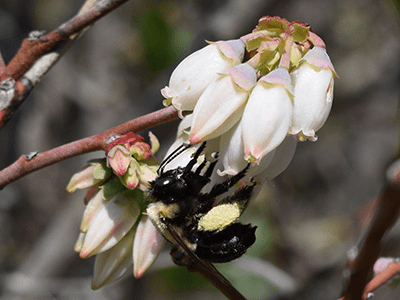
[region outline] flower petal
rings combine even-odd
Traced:
[[[263,171],[259,176],[260,179],[272,180],[273,179],[280,174],[287,168],[291,161],[294,155],[297,145],[297,141],[291,136],[287,136],[284,140],[274,151],[275,153],[269,165]]]
[[[93,220],[104,206],[107,202],[107,200],[104,195],[104,190],[102,187],[97,193],[88,203],[86,206],[83,216],[80,228],[80,231],[86,233],[90,225]]]
[[[114,172],[117,176],[121,176],[125,174],[129,165],[130,161],[130,152],[124,146],[120,145],[115,145],[107,154],[107,160]]]
[[[197,101],[202,93],[213,80],[218,77],[218,73],[224,72],[231,67],[240,63],[244,55],[244,44],[239,40],[233,40],[231,41],[220,41],[215,43],[211,43],[207,46],[191,54],[182,61],[173,72],[170,79],[169,86],[164,88],[161,92],[168,100],[166,104],[170,102],[182,113],[182,111],[193,110]]]
[[[158,138],[150,131],[149,130],[149,135],[151,147],[151,152],[153,156],[159,149],[160,145]]]
[[[291,93],[289,89],[290,85],[290,77],[286,69],[282,68],[278,68],[261,78],[251,93],[242,118],[242,135],[244,146],[244,151],[245,159],[253,164],[260,164],[262,158],[277,147],[285,138],[289,128],[292,116],[293,107]]]
[[[223,165],[224,169],[223,171],[217,170],[218,175],[222,176],[227,175],[235,175],[239,172],[245,168],[248,163],[244,158],[244,146],[242,138],[242,123],[240,120],[233,128],[221,136],[220,143],[220,147],[219,158]],[[247,175],[251,177],[256,175],[263,171],[270,163],[274,156],[274,150],[264,157],[261,161],[259,165],[251,165],[247,173]]]
[[[101,182],[111,175],[110,170],[106,166],[104,160],[94,160],[89,162],[91,164],[79,172],[74,174],[66,188],[69,193],[73,193],[78,189],[85,189],[93,186]]]
[[[145,272],[149,269],[157,257],[161,249],[164,244],[165,240],[161,234],[156,228],[147,216],[143,216],[137,227],[137,232],[134,240],[133,249],[133,254],[134,268],[133,273],[136,279],[142,277]]]
[[[79,253],[81,250],[83,246],[84,241],[86,234],[87,233],[81,232],[80,232],[77,240],[74,246],[74,251]]]
[[[256,74],[254,69],[248,64],[241,64],[230,69],[227,75],[222,75],[216,80],[210,84],[201,96],[193,112],[193,121],[191,129],[190,138],[191,144],[197,144],[205,140],[212,139],[219,136],[234,126],[237,121],[241,118],[244,109],[244,105],[248,97],[248,91],[256,80]]]
[[[139,204],[135,201],[130,201],[119,193],[115,198],[107,202],[98,213],[87,231],[83,247],[80,253],[80,258],[86,258],[90,256],[107,250],[114,246],[118,241],[122,239],[125,235],[132,227],[136,221],[140,213],[140,209]]]
[[[92,289],[96,290],[97,289],[107,284],[114,282],[118,280],[132,268],[133,262],[132,257],[133,241],[135,234],[135,230],[134,228],[128,232],[121,241],[107,251],[97,254],[94,265],[94,276],[92,282]]]
[[[302,58],[302,63],[299,68],[294,70],[291,75],[294,86],[294,106],[292,122],[289,132],[291,134],[299,134],[299,140],[303,140],[307,139],[313,141],[317,139],[315,132],[321,128],[325,122],[330,112],[333,98],[333,86],[334,82],[333,77],[335,73],[333,67],[325,50],[318,47],[314,47]]]

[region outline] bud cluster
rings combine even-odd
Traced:
[[[79,252],[81,258],[87,258],[96,255],[92,288],[96,289],[118,279],[133,267],[133,273],[138,279],[151,266],[163,244],[163,238],[146,216],[143,216],[145,192],[149,186],[149,182],[156,178],[159,164],[153,156],[160,146],[156,137],[150,133],[151,146],[144,142],[143,138],[133,133],[129,133],[123,136],[114,138],[108,145],[105,159],[89,161],[89,166],[74,175],[67,186],[67,191],[71,193],[79,189],[89,188],[85,198],[86,207],[83,216],[80,228],[80,234],[75,246],[75,251]]]
[[[333,80],[336,74],[325,48],[324,42],[305,24],[297,21],[291,23],[279,17],[262,17],[253,32],[235,40],[214,42],[187,57],[177,67],[171,75],[169,85],[160,91],[165,98],[164,105],[172,104],[179,112],[186,127],[178,131],[178,139],[195,145],[207,140],[218,145],[217,149],[223,163],[223,169],[220,174],[235,174],[249,162],[252,164],[251,172],[255,175],[262,173],[262,178],[273,178],[285,169],[293,156],[297,141],[317,141],[316,131],[325,123],[331,108],[333,96]]]

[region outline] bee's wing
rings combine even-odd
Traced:
[[[167,228],[170,234],[174,239],[185,251],[193,260],[185,266],[189,269],[187,270],[194,272],[198,272],[210,281],[225,295],[230,299],[247,300],[240,292],[236,290],[230,282],[209,262],[201,259],[188,247],[175,228],[175,226],[167,223]]]
[[[174,225],[167,223],[167,229],[172,237],[186,253],[193,261],[198,263],[198,264],[203,266],[207,264],[207,263],[211,265],[210,263],[206,262],[198,257],[188,246],[177,231]],[[190,267],[190,264],[188,263],[187,267]]]

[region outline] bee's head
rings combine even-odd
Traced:
[[[151,188],[150,193],[152,197],[167,204],[171,204],[177,201],[182,198],[182,195],[186,195],[188,187],[183,177],[182,179],[183,169],[178,167],[177,169],[173,169],[163,173],[152,182],[151,183]]]
[[[153,198],[166,204],[172,204],[178,202],[180,202],[185,199],[198,197],[199,194],[202,188],[209,182],[209,178],[202,176],[191,171],[189,173],[185,168],[180,167],[167,171],[160,174],[151,184],[149,195]]]

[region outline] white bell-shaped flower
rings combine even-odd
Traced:
[[[273,150],[283,141],[287,134],[291,121],[293,109],[292,98],[292,89],[290,76],[287,70],[283,68],[279,68],[272,71],[260,79],[254,88],[251,93],[242,118],[242,137],[244,145],[244,155],[245,159],[253,164],[260,164],[262,158]]]
[[[131,229],[123,238],[120,242],[113,247],[106,251],[96,255],[94,266],[94,276],[92,282],[92,289],[96,290],[105,285],[116,281],[119,279],[130,270],[132,269],[133,261],[132,255],[133,241],[135,234],[135,230]]]
[[[213,42],[209,42],[209,45],[193,53],[187,57],[176,67],[171,76],[168,86],[161,90],[162,95],[166,98],[164,104],[168,105],[171,103],[180,113],[182,118],[182,111],[193,110],[199,97],[210,83],[218,77],[218,73],[224,73],[230,68],[238,64],[243,60],[245,48],[244,44],[240,39],[234,40]]]
[[[154,262],[158,255],[163,245],[164,245],[165,239],[147,216],[143,216],[138,225],[133,245],[133,254],[134,268],[133,273],[136,279],[142,277],[145,272],[149,269]]]
[[[241,117],[244,109],[245,104],[248,98],[249,91],[255,83],[257,78],[255,69],[248,64],[244,63],[229,69],[227,73],[218,75],[220,76],[208,86],[199,99],[193,112],[193,118],[190,135],[189,137],[191,144],[197,144],[203,141],[215,138],[232,128]]]
[[[271,180],[282,173],[289,165],[294,155],[297,145],[297,141],[293,137],[289,135],[283,141],[277,148],[273,151],[274,155],[268,166],[258,175],[261,180]]]
[[[223,167],[223,171],[217,170],[218,175],[222,176],[227,175],[235,175],[246,167],[248,163],[244,158],[244,146],[242,138],[242,123],[240,120],[234,127],[227,132],[221,136],[219,146],[220,151],[219,154],[219,159],[222,163]],[[272,151],[262,159],[262,162],[258,165],[251,165],[246,175],[251,177],[256,175],[263,171],[270,163],[274,156],[274,151]]]
[[[109,249],[118,243],[134,225],[140,214],[140,208],[138,203],[132,199],[128,199],[121,194],[119,194],[103,205],[100,210],[91,221],[87,230],[80,254],[80,258],[86,258],[98,253],[100,253]]]
[[[290,126],[289,133],[297,136],[299,141],[303,141],[307,139],[313,141],[318,140],[315,132],[321,128],[325,122],[330,112],[333,98],[333,90],[335,71],[333,66],[324,48],[318,47],[314,47],[306,53],[300,61],[299,67],[292,72],[291,75],[294,88],[294,107],[291,128]]]

